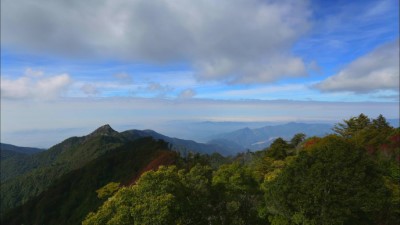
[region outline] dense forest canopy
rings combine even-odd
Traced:
[[[400,214],[400,198],[399,191],[400,171],[399,167],[400,135],[399,129],[391,128],[382,115],[372,120],[362,114],[336,125],[334,129],[336,134],[321,138],[311,137],[306,139],[304,134],[297,134],[289,142],[278,137],[269,148],[254,153],[250,152],[238,155],[232,162],[221,165],[218,169],[214,170],[200,157],[197,164],[189,168],[180,169],[175,166],[161,167],[157,170],[144,173],[134,185],[122,188],[112,196],[95,212],[91,212],[83,222],[84,225],[97,224],[270,224],[278,225],[295,224],[325,225],[338,224],[397,224]]]

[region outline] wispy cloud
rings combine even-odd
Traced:
[[[117,73],[112,76],[121,82],[119,83],[125,84],[129,84],[133,82],[132,76],[127,73],[123,72],[124,73]]]
[[[82,92],[85,94],[89,96],[94,96],[99,94],[100,92],[96,86],[92,84],[84,84],[81,88]]]
[[[379,90],[393,90],[398,91],[399,87],[399,41],[397,40],[394,42],[386,43],[366,55],[359,58],[345,67],[337,74],[315,85],[315,87],[322,91],[335,92],[345,91],[358,93],[369,92],[373,92]]]
[[[187,98],[192,98],[197,94],[196,91],[190,88],[186,89],[185,89],[180,92],[178,96],[178,98],[189,99]]]
[[[146,96],[150,95],[150,97],[155,97],[162,98],[166,97],[171,94],[171,93],[174,89],[174,88],[168,85],[164,85],[160,83],[156,82],[149,82],[146,86],[145,88],[139,88],[139,90],[141,93],[141,95],[145,95]]]
[[[239,99],[237,98],[246,99],[263,99],[268,98],[269,95],[274,94],[285,92],[287,93],[289,92],[291,93],[305,91],[307,90],[307,86],[302,84],[288,84],[284,85],[273,85],[265,86],[250,88],[234,90],[227,90],[219,93],[221,97]]]
[[[67,74],[52,75],[48,76],[44,76],[43,71],[35,71],[29,68],[25,71],[25,74],[15,79],[7,78],[3,76],[1,78],[1,98],[10,99],[54,99],[60,96],[65,92],[72,81],[71,77]]]
[[[339,63],[353,60],[381,44],[395,39],[398,35],[399,17],[399,2],[396,0],[380,0],[378,1],[348,1],[344,2],[320,1],[316,1],[312,4],[313,18],[313,26],[307,37],[296,43],[295,52],[310,60],[316,60],[320,65],[327,66],[331,66],[331,62],[338,67],[343,66]]]

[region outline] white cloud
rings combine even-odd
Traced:
[[[316,61],[312,61],[307,65],[308,69],[308,70],[313,71],[317,73],[322,73],[322,69],[318,64]]]
[[[35,70],[31,68],[27,68],[25,71],[24,75],[28,77],[35,77],[33,78],[42,77],[44,74],[44,72],[39,70]]]
[[[38,53],[47,53],[73,57],[116,58],[138,62],[158,63],[173,62],[187,62],[195,68],[198,79],[207,80],[219,80],[236,83],[251,83],[275,81],[283,77],[304,76],[306,72],[303,60],[291,54],[291,47],[310,27],[310,12],[307,0],[294,1],[290,0],[261,0],[200,0],[196,1],[178,0],[174,1],[162,0],[150,1],[144,0],[58,1],[3,0],[2,5],[1,35],[2,45],[26,49]]]
[[[92,84],[85,84],[81,87],[81,91],[85,94],[91,96],[98,95],[100,92],[96,86]]]
[[[150,82],[145,89],[147,91],[151,93],[156,93],[156,96],[160,97],[164,97],[165,96],[169,93],[175,89],[167,85],[163,85],[159,83],[155,82]]]
[[[158,83],[152,82],[148,84],[147,89],[147,90],[157,92],[163,92],[170,91],[171,89],[171,87],[162,85]]]
[[[128,74],[126,73],[119,73],[115,74],[112,76],[120,81],[120,83],[125,84],[131,84],[133,81],[132,77]]]
[[[27,69],[27,72],[22,76],[16,79],[9,79],[2,76],[1,79],[1,98],[10,99],[53,99],[62,95],[66,91],[68,87],[71,83],[71,79],[68,74],[64,74],[49,76],[44,76],[42,71],[34,71],[30,69]]]
[[[197,94],[195,90],[189,88],[184,90],[183,90],[179,93],[178,98],[189,99],[187,98],[192,98]]]
[[[315,15],[312,28],[311,35],[306,38],[302,38],[295,46],[295,52],[307,59],[318,61],[321,66],[326,67],[324,72],[328,71],[333,66],[341,64],[349,59],[356,57],[380,43],[392,40],[398,36],[399,4],[399,0],[370,0],[368,1],[346,1],[341,4],[334,3],[331,1],[311,1],[314,14]]]
[[[288,93],[292,94],[297,92],[306,91],[307,89],[306,85],[300,84],[285,84],[287,85],[262,86],[249,89],[229,90],[223,91],[221,96],[230,97],[228,98],[255,99],[262,99],[262,96],[267,97],[272,94],[281,92],[285,93]]]
[[[369,53],[357,59],[348,65],[335,75],[315,85],[314,87],[322,91],[331,92],[335,92],[346,91],[358,93],[373,92],[380,90],[393,90],[398,91],[399,87],[399,42],[397,39],[396,41],[384,44],[375,49]]]

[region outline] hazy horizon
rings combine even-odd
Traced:
[[[11,144],[23,147],[31,147],[47,149],[63,141],[68,138],[78,136],[78,137],[88,135],[96,129],[104,125],[109,125],[118,132],[122,132],[128,130],[152,130],[169,137],[195,141],[199,143],[206,143],[211,140],[214,136],[235,131],[246,128],[256,129],[268,126],[272,127],[292,123],[319,124],[326,124],[334,126],[337,123],[342,122],[342,120],[338,121],[334,120],[317,121],[313,120],[281,121],[195,121],[179,121],[169,121],[148,127],[147,125],[133,124],[112,124],[107,123],[101,124],[95,127],[82,127],[53,129],[31,130],[17,131],[3,134],[1,143]],[[399,118],[388,118],[387,120],[392,126],[397,127],[399,126]]]
[[[205,121],[250,123],[254,122],[277,123],[313,121],[327,123],[335,123],[363,113],[371,118],[376,118],[380,113],[388,119],[399,119],[399,2],[395,0],[336,1],[310,0],[290,1],[256,0],[240,1],[185,1],[107,0],[99,2],[77,1],[52,1],[6,0],[1,2],[1,142],[36,147],[49,147],[72,135],[83,135],[106,123],[117,129],[152,129],[164,134],[201,141],[202,135],[213,130],[190,129],[193,123]]]

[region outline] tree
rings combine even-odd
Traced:
[[[134,221],[130,213],[130,209],[132,206],[133,201],[132,200],[134,192],[129,188],[121,188],[117,193],[110,198],[99,208],[97,212],[93,213],[93,212],[89,213],[86,218],[82,223],[82,225],[93,225],[97,224],[102,225],[100,224],[117,225],[134,224]]]
[[[272,224],[313,224],[317,225],[354,224],[382,224],[389,223],[383,215],[386,209],[390,204],[390,193],[387,189],[376,165],[363,150],[359,149],[351,142],[340,137],[332,135],[324,138],[310,147],[310,151],[302,151],[297,158],[282,171],[276,179],[264,182],[265,198],[267,206],[267,211],[270,215],[269,219]]]
[[[344,123],[339,123],[334,126],[333,131],[342,136],[343,137],[349,138],[353,136],[356,132],[360,131],[363,129],[368,127],[371,123],[370,119],[365,115],[361,114],[357,117],[353,117],[348,120],[344,120]]]
[[[214,210],[212,224],[231,225],[242,225],[261,224],[261,219],[258,215],[257,209],[262,199],[262,194],[258,188],[258,184],[247,167],[246,167],[236,162],[235,163],[222,165],[218,170],[214,172],[212,180],[213,192],[212,205],[214,205]]]
[[[294,135],[290,142],[291,145],[296,148],[297,146],[305,140],[306,136],[304,133],[298,133]]]
[[[149,224],[159,225],[192,224],[207,224],[210,217],[211,208],[210,204],[211,176],[211,168],[207,166],[196,165],[188,172],[184,170],[178,170],[175,166],[165,167],[161,166],[157,171],[150,171],[143,174],[134,186],[122,188],[102,205],[97,212],[89,214],[83,222],[84,225],[119,224],[117,225],[132,224],[136,225]]]
[[[394,130],[382,115],[380,115],[375,119],[367,125],[367,123],[364,118],[360,119],[353,120],[352,124],[364,124],[358,126],[352,125],[342,132],[349,133],[350,135],[344,136],[354,141],[359,147],[364,149],[371,154],[379,154],[378,150],[384,145],[388,142],[387,139],[393,132]],[[357,126],[359,128],[353,128]],[[353,122],[357,120],[358,122]],[[361,123],[360,121],[365,121]]]
[[[83,222],[84,225],[97,224],[113,224],[117,225],[132,224],[175,224],[176,218],[178,214],[179,207],[176,207],[179,203],[177,196],[181,187],[176,167],[160,167],[159,171],[150,171],[143,174],[137,182],[137,184],[130,187],[120,189],[117,193],[105,202],[96,213],[90,213]]]
[[[96,191],[98,198],[100,198],[100,199],[109,197],[115,193],[119,188],[120,187],[120,183],[114,182],[110,182],[101,188]]]
[[[372,126],[373,126],[377,129],[387,129],[391,127],[388,122],[387,122],[385,117],[384,117],[380,114],[377,118],[372,120]]]
[[[180,200],[182,205],[182,209],[180,221],[180,224],[208,224],[212,213],[213,209],[212,205],[210,204],[212,196],[211,192],[212,178],[212,172],[211,167],[198,164],[192,168],[191,168],[189,172],[182,170],[178,172],[180,176],[184,188],[181,190],[183,198]]]
[[[288,153],[288,152],[291,148],[291,147],[286,141],[281,138],[276,138],[272,144],[271,144],[266,153],[266,156],[270,157],[275,159],[282,160],[287,157]]]

